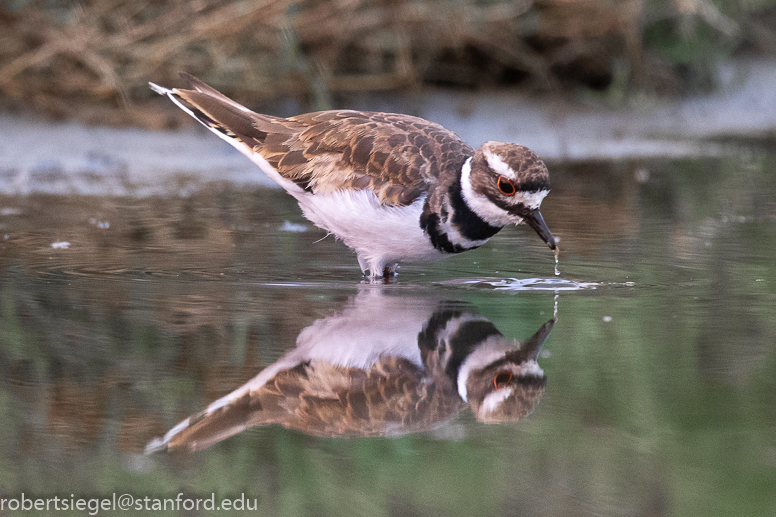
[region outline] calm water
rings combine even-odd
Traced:
[[[551,165],[554,189],[542,207],[549,226],[560,239],[560,276],[555,277],[553,256],[529,228],[508,228],[482,248],[434,265],[405,265],[392,285],[365,285],[352,252],[305,221],[293,200],[280,191],[213,188],[187,198],[95,198],[64,196],[0,197],[0,498],[111,498],[113,493],[152,498],[241,498],[257,502],[259,515],[558,515],[775,515],[776,501],[776,157],[758,146],[731,146],[727,158]],[[401,346],[417,347],[417,330],[443,318],[469,318],[525,343],[556,311],[558,319],[537,356],[547,382],[524,392],[527,415],[512,423],[485,424],[449,388],[436,388],[440,403],[417,410],[410,426],[353,424],[339,434],[388,432],[393,437],[332,438],[332,427],[308,427],[307,432],[271,425],[235,432],[231,421],[216,427],[230,431],[195,453],[179,450],[143,454],[146,444],[293,352],[300,333],[317,347],[363,339],[365,347],[393,340]],[[358,411],[338,408],[340,420],[358,420]],[[234,421],[261,418],[243,411]],[[433,372],[429,354],[421,366]]]

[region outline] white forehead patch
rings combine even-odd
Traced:
[[[518,201],[528,208],[533,209],[538,209],[542,202],[549,192],[549,190],[543,190],[535,192],[519,192],[514,196]]]
[[[540,377],[544,376],[544,371],[538,364],[537,360],[528,360],[520,365],[518,375],[525,376],[531,376]]]
[[[484,155],[490,168],[500,175],[509,179],[516,179],[516,173],[508,164],[501,159],[501,157],[486,150],[484,150]]]

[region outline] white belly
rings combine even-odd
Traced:
[[[391,267],[401,261],[433,261],[441,259],[444,255],[434,248],[420,226],[420,217],[426,197],[421,197],[409,206],[396,207],[382,205],[377,197],[369,190],[351,191],[340,190],[330,194],[291,194],[296,197],[306,217],[318,226],[332,233],[357,252],[362,270],[369,269],[372,276],[381,275],[385,266]]]

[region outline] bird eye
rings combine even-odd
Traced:
[[[497,374],[494,378],[494,385],[495,389],[500,389],[505,387],[509,385],[513,377],[512,373],[508,371],[502,371]]]
[[[512,181],[500,175],[497,181],[497,186],[499,190],[503,195],[508,196],[512,196],[516,193],[516,189]]]

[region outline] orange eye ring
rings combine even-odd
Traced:
[[[497,181],[497,186],[499,190],[503,195],[507,196],[511,196],[515,195],[516,191],[516,187],[514,185],[512,181],[500,175]]]
[[[513,376],[512,372],[508,371],[502,371],[497,373],[494,379],[494,388],[499,389],[503,388],[507,386],[511,383]]]

